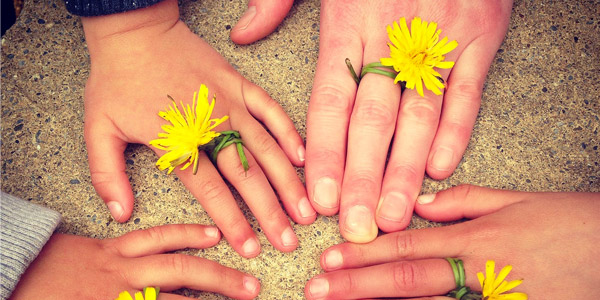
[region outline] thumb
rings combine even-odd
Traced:
[[[415,208],[415,212],[422,217],[433,221],[444,222],[458,220],[465,218],[473,219],[495,212],[508,205],[522,201],[529,193],[516,191],[498,190],[471,185],[461,185],[433,194],[426,194],[418,196]]]
[[[232,29],[230,34],[232,41],[238,44],[249,44],[262,38],[273,32],[277,26],[281,23],[289,11],[293,3],[293,0],[250,0],[248,4],[248,8],[236,25]]]
[[[84,135],[86,142],[92,184],[98,194],[106,204],[111,214],[116,221],[120,222],[124,222],[128,220],[132,212],[134,199],[128,177],[125,172],[125,165],[123,153],[128,143],[114,135],[108,128],[112,128],[112,124],[104,124],[105,126],[92,122],[86,122],[85,126]]]

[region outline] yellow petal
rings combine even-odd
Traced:
[[[114,300],[133,300],[133,299],[128,291],[124,291],[120,293],[118,298]]]

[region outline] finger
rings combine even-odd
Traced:
[[[439,228],[430,228],[415,230],[409,230],[382,235],[370,243],[366,244],[345,243],[328,248],[321,256],[320,262],[323,269],[327,271],[332,271],[340,269],[358,268],[378,264],[386,263],[401,260],[414,260],[435,257],[461,257],[463,247],[468,241],[466,235],[462,233],[465,230],[463,226],[446,226]]]
[[[167,225],[155,227],[143,230],[139,230],[128,233],[120,237],[105,241],[115,247],[123,257],[138,257],[148,255],[157,254],[187,248],[205,248],[214,246],[220,241],[220,232],[216,227],[192,224],[178,224],[176,225]]]
[[[123,153],[127,145],[126,141],[114,133],[119,131],[107,120],[104,122],[100,120],[88,118],[85,123],[84,134],[87,150],[92,184],[98,194],[106,204],[111,214],[116,221],[120,222],[124,222],[129,219],[133,210],[133,206],[134,198],[127,174],[125,172],[125,163]]]
[[[182,182],[201,204],[214,221],[233,248],[244,257],[249,258],[257,256],[260,252],[260,245],[256,236],[242,213],[229,189],[217,171],[204,153],[200,153],[198,164],[198,171],[195,176],[190,168],[182,171],[177,168],[175,172]]]
[[[379,197],[388,150],[395,127],[400,98],[400,86],[395,84],[393,79],[376,74],[367,74],[361,79],[350,121],[348,139],[347,159],[342,188],[340,208],[340,225],[341,233],[348,241],[362,243],[372,241],[377,236],[378,230],[375,220],[375,211]],[[384,32],[378,36],[368,41],[365,47],[364,59],[365,63],[376,62],[390,51],[379,45],[385,45],[387,37]]]
[[[332,215],[338,212],[342,180],[345,163],[348,126],[356,92],[356,84],[353,80],[344,62],[344,58],[349,58],[353,66],[361,66],[363,49],[357,30],[353,28],[354,20],[339,20],[347,17],[344,13],[338,14],[322,7],[321,20],[320,48],[313,87],[307,115],[307,135],[305,172],[307,190],[312,204],[316,211],[325,215]],[[350,25],[339,31],[335,25],[337,21]]]
[[[264,124],[277,140],[278,143],[286,154],[289,160],[296,166],[303,166],[305,158],[305,148],[302,139],[295,128],[293,123],[281,106],[275,101],[261,88],[247,81],[243,81],[242,90],[244,101],[250,113]]]
[[[402,261],[384,264],[363,268],[337,271],[320,275],[310,280],[305,289],[306,299],[360,299],[370,297],[410,297],[445,294],[456,286],[451,267],[445,259],[426,259],[428,260]]]
[[[472,219],[495,212],[506,206],[522,201],[528,197],[531,193],[502,190],[497,190],[471,185],[461,185],[433,194],[428,194],[419,196],[415,210],[421,217],[431,220],[441,222],[457,220],[464,218],[468,218]]]
[[[262,38],[273,32],[277,26],[281,23],[289,11],[293,3],[293,0],[250,0],[248,4],[248,8],[237,23],[232,29],[230,34],[232,41],[238,44],[249,44]]]
[[[257,296],[260,289],[260,282],[252,276],[224,266],[212,261],[197,257],[180,254],[162,254],[133,259],[125,262],[125,275],[133,286],[140,288],[147,286],[159,286],[161,290],[170,291],[184,287],[203,291],[214,292],[238,299],[251,299]]]
[[[376,221],[379,228],[384,231],[389,232],[404,229],[410,222],[415,200],[419,193],[424,175],[427,157],[438,125],[442,101],[442,95],[436,95],[428,90],[424,90],[424,97],[420,96],[415,90],[407,89],[402,96],[398,118],[391,152],[383,180],[381,195],[377,209]]]
[[[160,293],[157,298],[159,300],[187,300],[194,299],[196,298],[191,298],[175,294],[165,293]]]
[[[447,88],[445,92],[440,123],[428,157],[427,172],[432,178],[440,180],[450,176],[458,165],[467,146],[479,111],[483,86],[490,66],[501,41],[487,36],[482,36],[468,45],[461,54],[451,72],[447,82]]]
[[[316,218],[316,213],[309,203],[305,189],[295,169],[291,164],[283,151],[269,133],[257,122],[250,116],[246,114],[242,114],[232,116],[232,127],[239,129],[240,134],[245,142],[244,145],[249,151],[245,152],[249,156],[254,156],[260,166],[254,167],[257,169],[248,171],[260,176],[263,180],[260,184],[260,189],[248,190],[252,186],[245,182],[251,177],[244,175],[241,169],[230,177],[227,178],[231,180],[235,178],[240,183],[236,187],[239,191],[241,187],[246,187],[248,197],[252,196],[256,199],[258,197],[256,191],[270,192],[274,196],[270,198],[273,202],[278,203],[277,199],[272,192],[269,182],[277,192],[288,213],[289,213],[293,220],[301,224],[311,224]],[[240,161],[236,154],[228,157],[227,162]],[[232,149],[230,153],[236,153],[231,146]],[[265,178],[265,174],[269,181],[268,183]]]
[[[258,221],[266,236],[273,245],[278,249],[285,252],[293,251],[298,246],[298,240],[286,216],[281,207],[277,198],[263,172],[247,149],[245,151],[250,167],[246,173],[240,161],[236,147],[233,145],[225,148],[219,153],[218,160],[218,166],[222,173],[236,189],[240,194]]]

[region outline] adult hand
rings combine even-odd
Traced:
[[[321,5],[320,44],[319,55],[307,119],[306,183],[310,200],[317,212],[328,216],[340,212],[340,231],[347,240],[361,243],[373,240],[379,229],[387,232],[401,230],[409,224],[425,171],[433,178],[440,179],[450,176],[458,164],[467,145],[479,108],[483,85],[487,72],[507,30],[512,1],[410,1],[381,0],[359,1],[322,0]],[[355,68],[390,56],[386,27],[404,16],[410,22],[416,15],[425,21],[436,22],[442,31],[441,36],[458,42],[458,47],[446,56],[446,61],[456,61],[453,70],[439,70],[448,86],[442,95],[438,96],[427,90],[423,98],[414,90],[407,89],[401,96],[401,89],[391,78],[370,73],[362,79],[358,87],[352,79],[344,61],[348,57]]]
[[[134,198],[125,170],[123,152],[129,142],[148,145],[150,140],[156,139],[165,121],[158,116],[159,111],[166,110],[171,103],[166,96],[170,95],[178,102],[191,103],[193,93],[199,89],[201,82],[208,87],[210,96],[217,95],[213,118],[229,115],[229,120],[215,128],[220,131],[231,129],[238,130],[244,140],[250,168],[246,175],[234,147],[226,147],[218,156],[217,166],[221,173],[239,192],[259,222],[270,242],[280,251],[293,251],[297,246],[297,239],[273,189],[277,191],[286,210],[294,221],[303,225],[315,221],[316,214],[308,201],[305,189],[292,164],[303,165],[304,148],[302,140],[284,110],[260,88],[242,77],[220,55],[179,20],[177,0],[166,0],[153,6],[120,14],[82,19],[91,59],[91,70],[85,92],[85,132],[92,182],[99,195],[107,204],[114,218],[121,223],[128,220],[132,212]],[[198,173],[193,176],[191,168],[182,171],[177,167],[175,173],[210,215],[234,249],[245,257],[253,257],[259,254],[260,246],[255,235],[221,176],[205,154],[200,153]],[[278,140],[278,144],[258,120],[262,122]],[[152,148],[159,156],[165,152]]]
[[[238,299],[251,299],[257,296],[260,289],[260,282],[252,276],[202,258],[180,254],[160,254],[184,248],[205,248],[215,246],[220,239],[219,230],[214,227],[198,225],[166,225],[132,232],[117,238],[102,240],[62,234],[54,234],[22,277],[12,295],[11,299],[115,299],[122,291],[127,290],[132,294],[148,286],[160,287],[161,292],[168,292],[184,287],[194,289],[214,292]],[[159,300],[178,299],[191,299],[186,297],[165,293],[160,293]]]
[[[236,25],[231,29],[230,36],[232,41],[238,44],[249,44],[262,38],[273,32],[276,28],[283,20],[289,11],[293,3],[293,0],[250,0],[248,3],[248,7]]]
[[[513,269],[507,280],[524,279],[523,283],[515,290],[527,293],[530,299],[600,299],[600,291],[597,287],[597,271],[600,267],[600,251],[597,246],[600,242],[600,193],[533,193],[497,190],[467,185],[457,187],[431,195],[420,196],[415,211],[427,219],[444,222],[468,218],[473,220],[444,227],[402,231],[381,236],[369,244],[357,244],[347,243],[330,247],[321,255],[321,264],[326,273],[311,279],[306,288],[307,299],[360,299],[372,297],[415,297],[445,294],[455,288],[454,277],[449,264],[444,258],[453,257],[463,260],[466,273],[466,285],[475,290],[481,290],[476,276],[477,272],[485,270],[486,260],[495,260],[498,272],[502,266],[512,265]]]

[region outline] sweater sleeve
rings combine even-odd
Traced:
[[[146,7],[153,5],[161,1],[162,0],[65,0],[66,7],[69,12],[75,15],[82,16],[98,16],[119,13]]]
[[[1,270],[0,274],[1,280],[0,299],[4,300],[8,298],[16,286],[18,281],[29,265],[34,260],[60,223],[61,217],[59,213],[52,210],[29,202],[4,193],[0,192],[0,230]]]

